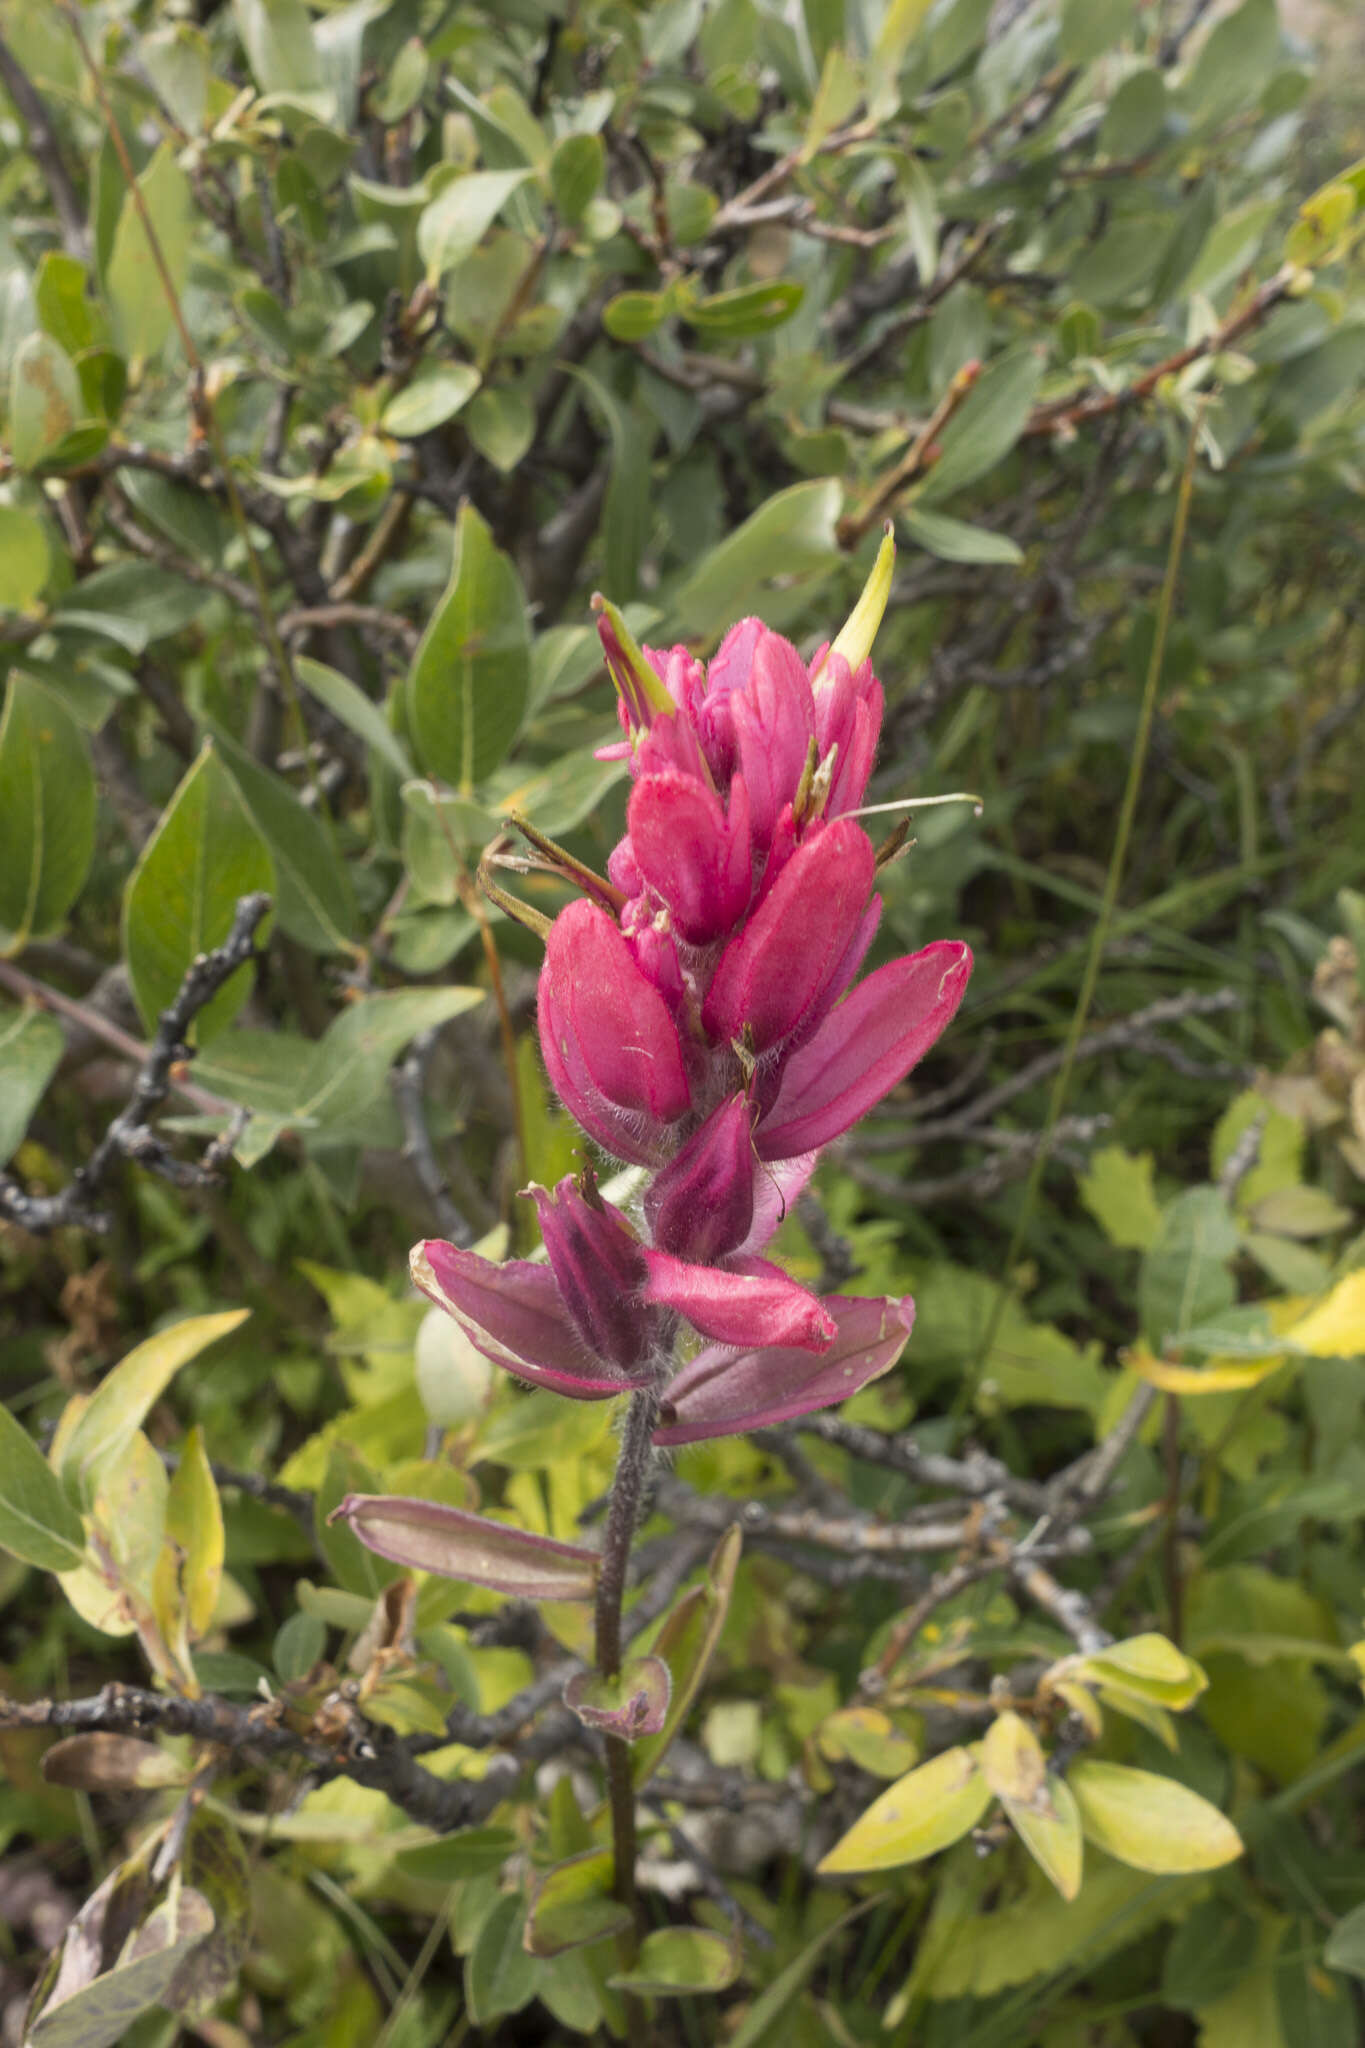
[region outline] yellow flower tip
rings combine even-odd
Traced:
[[[838,654],[846,660],[851,670],[856,671],[869,656],[888,604],[892,583],[896,553],[893,524],[888,520],[884,527],[883,538],[870,574],[852,613],[830,648],[812,680],[817,688],[828,670],[831,656]]]

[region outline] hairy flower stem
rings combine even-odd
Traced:
[[[595,1618],[595,1655],[598,1672],[605,1678],[616,1677],[621,1665],[621,1613],[630,1551],[641,1508],[646,1476],[652,1454],[652,1434],[658,1419],[658,1394],[651,1388],[634,1393],[629,1406],[609,1504],[597,1592]],[[606,1736],[607,1781],[611,1809],[616,1897],[634,1910],[637,1904],[635,1882],[635,1804],[629,1744],[617,1736]]]

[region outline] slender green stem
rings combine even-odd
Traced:
[[[1083,974],[1082,983],[1051,1092],[1042,1137],[1032,1165],[1004,1264],[1004,1282],[998,1291],[976,1362],[978,1371],[992,1352],[1009,1298],[1010,1277],[1019,1258],[1051,1150],[1053,1136],[1069,1087],[1077,1050],[1089,1016],[1117,902],[1146,761],[1192,499],[1199,426],[1197,419],[1191,427],[1178,493],[1166,567],[1158,606],[1155,631],[1113,848]]]

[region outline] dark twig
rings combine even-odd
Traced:
[[[172,1088],[172,1070],[192,1056],[185,1041],[192,1021],[236,971],[254,957],[254,935],[271,904],[266,894],[256,893],[239,899],[231,931],[222,945],[193,961],[171,1006],[162,1014],[127,1105],[111,1123],[88,1161],[77,1169],[67,1187],[54,1196],[30,1196],[8,1175],[0,1175],[0,1214],[34,1234],[46,1234],[69,1225],[101,1233],[110,1229],[109,1217],[95,1204],[95,1196],[121,1159],[132,1160],[184,1188],[208,1187],[220,1178],[225,1155],[240,1132],[243,1115],[228,1138],[215,1141],[201,1162],[184,1161],[172,1153],[149,1122]]]
[[[960,1494],[970,1499],[984,1499],[996,1493],[1017,1507],[1037,1512],[1047,1499],[1045,1487],[1014,1476],[1002,1462],[979,1450],[960,1458],[922,1451],[911,1437],[887,1435],[862,1425],[852,1424],[824,1411],[797,1418],[790,1427],[817,1437],[859,1459],[902,1474],[917,1484]]]
[[[424,1096],[426,1073],[439,1033],[434,1030],[420,1034],[392,1074],[392,1085],[404,1132],[404,1148],[434,1209],[436,1220],[443,1235],[458,1246],[469,1247],[476,1234],[453,1200],[448,1183],[437,1158],[425,1115]]]
[[[365,1718],[342,1687],[321,1709],[328,1734],[319,1734],[317,1722],[305,1733],[287,1724],[282,1702],[273,1701],[239,1706],[214,1697],[187,1699],[111,1682],[96,1695],[72,1701],[39,1700],[25,1703],[0,1696],[0,1727],[188,1737],[234,1756],[296,1761],[322,1780],[343,1777],[383,1793],[413,1820],[442,1833],[479,1822],[508,1794],[521,1766],[511,1757],[494,1760],[482,1780],[446,1782],[421,1766],[393,1729]]]
[[[0,36],[0,79],[23,123],[28,150],[44,176],[60,225],[63,244],[68,254],[84,259],[88,254],[85,214],[44,102],[4,39]]]

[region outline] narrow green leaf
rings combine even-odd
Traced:
[[[56,697],[33,678],[17,670],[11,674],[0,732],[0,955],[21,950],[29,940],[58,930],[85,880],[94,848],[96,796],[92,771],[81,729]]]
[[[529,167],[523,168],[469,172],[450,181],[424,209],[417,225],[417,246],[432,284],[472,253],[513,194],[534,175]]]
[[[310,92],[322,87],[325,79],[306,0],[233,0],[233,10],[241,40],[254,76],[263,92]]]
[[[315,952],[349,952],[358,921],[349,868],[336,848],[335,833],[315,810],[305,806],[284,779],[257,763],[243,746],[222,730],[215,731],[217,750],[273,860],[277,893],[276,912],[280,925],[301,944]]]
[[[295,658],[295,671],[299,682],[402,777],[411,777],[414,768],[403,742],[390,726],[382,709],[345,675],[321,662],[305,656]]]
[[[800,1993],[823,1953],[850,1925],[882,1902],[884,1894],[862,1901],[807,1944],[770,1985],[750,2004],[738,2029],[727,2044],[727,2048],[772,2048],[777,2037],[774,2031]]]
[[[29,1564],[58,1573],[78,1569],[84,1559],[85,1541],[81,1520],[40,1450],[6,1408],[0,1405],[0,1548]]]
[[[134,996],[148,1028],[173,1000],[193,959],[226,940],[239,896],[261,890],[274,894],[275,872],[268,847],[252,819],[238,787],[209,741],[178,787],[130,878],[124,901],[124,949]],[[198,1043],[206,1043],[230,1023],[249,995],[253,970],[248,962],[196,1017],[194,1032]]]
[[[724,1626],[743,1543],[738,1525],[732,1525],[722,1538],[709,1562],[704,1582],[683,1595],[669,1615],[652,1647],[654,1656],[662,1661],[670,1674],[670,1697],[660,1733],[637,1743],[631,1756],[635,1786],[647,1784],[680,1730],[699,1691]]]
[[[156,354],[173,330],[174,315],[163,272],[153,255],[143,217],[144,207],[172,288],[177,297],[183,293],[188,272],[195,217],[190,183],[177,162],[173,144],[163,142],[138,180],[137,191],[125,193],[105,280],[115,337],[123,354],[133,362]]]
[[[606,150],[600,134],[579,133],[566,136],[557,144],[551,159],[549,177],[554,206],[563,221],[572,226],[580,223],[589,204],[601,188],[606,171]]]
[[[1025,424],[1042,376],[1043,360],[1031,347],[1020,347],[991,364],[943,432],[940,456],[929,472],[920,494],[921,502],[946,498],[995,468],[1014,445]]]
[[[47,1012],[28,1005],[20,1009],[0,1008],[0,1167],[6,1166],[23,1139],[29,1123],[65,1051],[65,1039],[59,1022]]]
[[[481,2029],[503,2015],[518,2011],[533,1998],[541,1967],[522,1945],[527,1908],[520,1898],[505,1896],[499,1900],[482,1926],[466,1965],[465,1991],[470,2016]]]
[[[457,516],[452,577],[420,644],[407,683],[410,733],[424,766],[466,795],[505,758],[519,730],[528,695],[530,678],[529,637],[525,599],[517,572],[509,557],[496,550],[486,523],[467,502]]]
[[[902,513],[902,523],[910,536],[929,552],[943,560],[987,566],[1018,566],[1024,559],[1022,551],[1012,538],[912,504]]]

